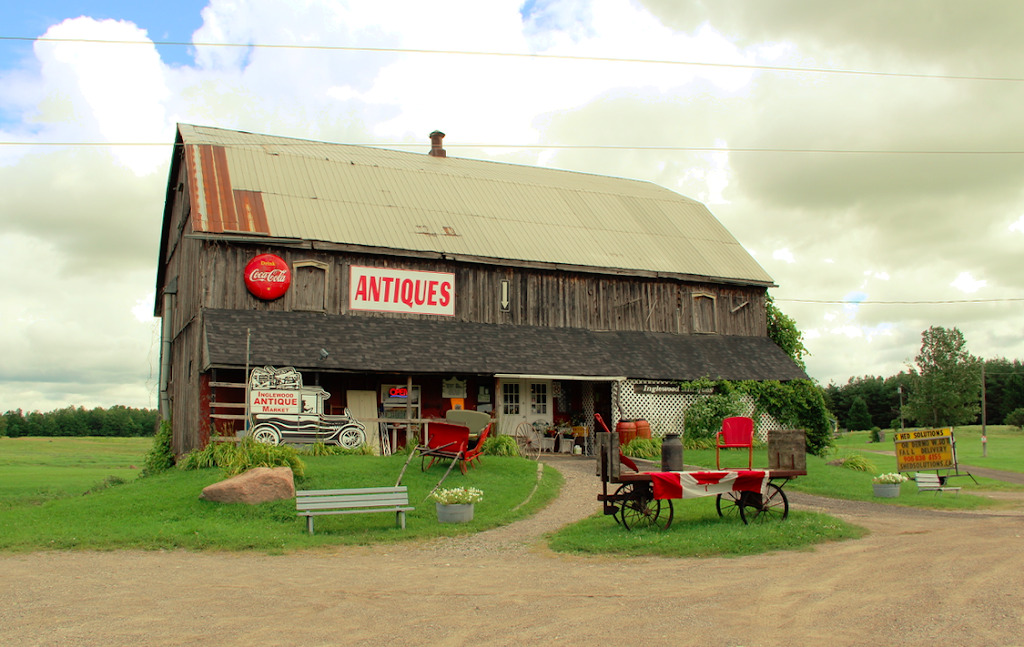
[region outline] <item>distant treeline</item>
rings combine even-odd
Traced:
[[[98,407],[88,410],[83,407],[69,407],[44,413],[36,411],[24,414],[21,409],[6,411],[0,418],[0,436],[18,437],[29,436],[114,436],[119,437],[152,436],[155,432],[159,416],[158,410],[132,408],[119,405],[106,409]]]
[[[825,390],[825,398],[830,410],[836,415],[840,428],[861,430],[876,426],[883,429],[900,427],[901,403],[905,404],[916,386],[917,376],[907,372],[902,372],[897,375],[888,377],[869,376],[850,378],[847,384],[841,386],[830,384]],[[1024,364],[1021,360],[992,359],[984,361],[985,375],[985,422],[992,425],[1015,424],[1007,419],[1016,411],[1024,407]],[[904,421],[907,426],[930,426],[930,421],[917,421],[907,417]],[[979,405],[979,414],[969,424],[982,424]],[[978,385],[979,401],[981,393],[979,374]],[[854,418],[865,417],[861,421]]]

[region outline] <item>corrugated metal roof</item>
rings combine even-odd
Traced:
[[[310,141],[179,124],[190,179],[194,230],[213,233],[237,231],[283,237],[459,256],[648,273],[661,273],[770,285],[773,281],[703,204],[648,182],[542,168]]]

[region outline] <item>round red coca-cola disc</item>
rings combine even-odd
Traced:
[[[244,278],[246,286],[250,293],[256,297],[265,300],[276,300],[286,293],[290,285],[291,275],[289,265],[281,258],[273,254],[261,254],[256,256],[246,265]]]

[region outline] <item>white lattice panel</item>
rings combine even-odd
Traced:
[[[653,437],[661,438],[668,433],[682,433],[685,411],[702,395],[689,393],[675,393],[667,392],[679,384],[675,382],[660,382],[649,380],[627,380],[614,384],[612,390],[612,405],[613,425],[621,419],[644,419],[650,423]],[[774,418],[765,414],[754,417],[754,401],[746,396],[742,399],[747,410],[741,414],[754,418],[756,435],[760,441],[766,442],[769,431],[783,428]],[[636,384],[652,385],[664,387],[665,392],[649,393],[637,393]]]

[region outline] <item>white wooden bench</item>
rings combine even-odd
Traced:
[[[936,493],[949,490],[959,492],[962,487],[947,486],[942,484],[940,478],[937,474],[919,472],[915,474],[915,481],[917,485],[919,493],[923,491],[935,491]]]
[[[395,512],[397,525],[404,530],[406,526],[405,512],[415,510],[409,504],[407,486],[392,487],[315,490],[301,490],[296,492],[296,505],[297,515],[307,517],[307,529],[311,535],[314,531],[314,516],[325,515],[389,512]]]

